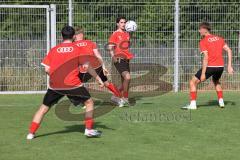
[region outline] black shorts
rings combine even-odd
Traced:
[[[94,70],[96,71],[96,72],[103,82],[106,82],[108,80],[106,76],[104,74],[102,66]],[[92,74],[91,76],[88,72],[86,73],[81,73],[80,72],[79,77],[82,82],[86,82],[90,80],[92,78]]]
[[[224,67],[207,67],[206,72],[205,74],[206,78],[207,79],[212,76],[213,81],[218,81],[220,79],[223,72],[224,71]],[[202,69],[201,69],[195,74],[195,78],[196,77],[200,80],[201,75],[202,73]]]
[[[130,72],[130,68],[129,61],[130,60],[126,59],[117,58],[118,61],[113,63],[115,64],[114,65],[119,73],[121,74],[126,71],[129,72]]]
[[[56,90],[48,89],[46,94],[45,95],[43,100],[43,104],[49,107],[50,107],[57,103],[60,99],[66,95],[71,102],[76,106],[80,104],[80,103],[84,103],[86,101],[91,98],[91,97],[88,91],[85,87],[79,87],[79,88],[68,90]]]

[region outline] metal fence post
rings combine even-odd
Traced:
[[[55,46],[56,46],[56,33],[57,35],[56,30],[56,5],[54,4],[52,4],[50,5],[51,9],[51,21],[50,23],[51,29],[50,33],[51,31],[51,48]]]
[[[174,92],[178,92],[179,88],[179,59],[179,0],[175,0],[175,5],[174,22]]]
[[[50,15],[50,24],[48,23],[47,25],[48,29],[47,33],[48,31],[48,35],[49,33],[51,34],[47,36],[50,37],[47,39],[50,39],[50,43],[49,45],[50,47],[48,47],[48,53],[51,47],[52,48],[55,46],[56,46],[56,6],[55,4],[51,4],[49,9]],[[47,74],[47,89],[49,86],[49,77]],[[49,13],[48,16],[49,18]],[[50,30],[49,28],[50,26]]]
[[[68,15],[69,23],[68,21],[69,26],[72,26],[73,13],[71,12],[73,11],[72,4],[72,0],[68,0]]]

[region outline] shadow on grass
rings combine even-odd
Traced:
[[[216,100],[211,100],[206,103],[204,104],[199,104],[198,107],[213,107],[218,106],[218,101]],[[232,101],[224,101],[225,105],[229,105],[234,106],[236,105],[236,103]]]
[[[65,126],[65,129],[63,130],[52,132],[39,135],[36,136],[36,138],[47,136],[61,134],[63,134],[75,132],[84,133],[85,127],[85,125],[81,124],[83,125],[77,125]],[[103,129],[114,130],[115,130],[115,129],[107,127],[106,125],[103,125],[99,122],[95,122],[94,126],[97,128]]]

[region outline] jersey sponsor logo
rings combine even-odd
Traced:
[[[57,50],[58,53],[68,53],[73,51],[73,47],[59,47]]]
[[[210,42],[214,42],[219,40],[219,37],[210,37],[212,38],[208,38],[209,43]]]
[[[87,46],[87,43],[85,42],[79,42],[81,43],[77,43],[77,45],[78,47],[82,47]]]

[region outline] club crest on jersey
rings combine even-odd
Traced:
[[[59,47],[57,50],[58,53],[65,53],[72,52],[73,51],[73,47]]]
[[[119,40],[122,40],[122,37],[120,36],[118,36]]]
[[[219,37],[211,37],[213,38],[208,38],[209,43],[210,42],[214,42],[219,40]]]
[[[76,44],[78,45],[76,46],[80,47],[87,46],[87,43],[85,42],[81,42]]]

